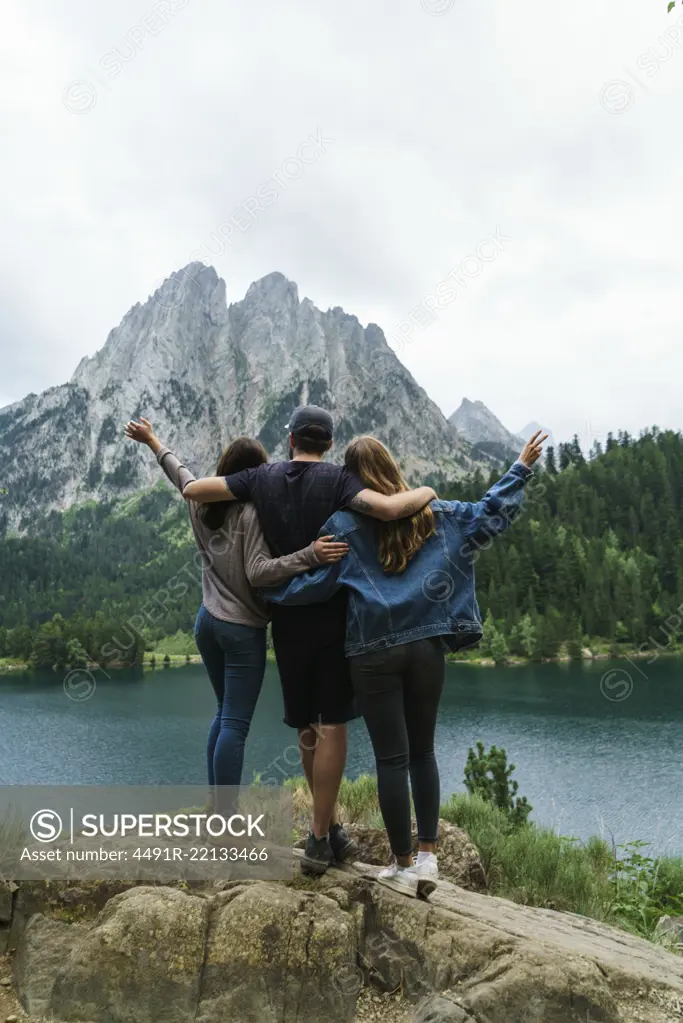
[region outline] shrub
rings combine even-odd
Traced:
[[[465,786],[470,794],[477,795],[501,809],[508,815],[513,824],[520,825],[525,823],[532,809],[526,798],[517,796],[519,785],[511,777],[515,769],[514,763],[508,766],[506,751],[493,745],[487,754],[483,744],[480,740],[477,744],[477,753],[470,747],[465,768]]]
[[[610,882],[613,892],[612,913],[622,926],[648,938],[653,938],[660,918],[665,915],[683,916],[683,863],[681,859],[661,858],[655,859],[643,854],[649,843],[636,841],[618,847],[622,854],[616,856]]]

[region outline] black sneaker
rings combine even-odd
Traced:
[[[330,827],[329,842],[331,847],[336,861],[340,863],[358,858],[360,850],[358,845],[349,835],[342,824],[337,824]]]
[[[301,869],[303,873],[314,875],[323,875],[334,861],[335,857],[328,836],[318,839],[310,832],[301,861]]]

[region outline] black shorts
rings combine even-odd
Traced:
[[[273,641],[283,694],[286,724],[299,730],[318,723],[328,725],[345,723],[359,716],[356,710],[348,660],[344,654],[346,607],[345,593],[324,604],[305,607],[289,607],[279,606],[274,610],[272,626]]]

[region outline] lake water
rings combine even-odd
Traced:
[[[584,838],[596,833],[613,834],[618,844],[636,838],[651,842],[658,851],[683,852],[683,660],[664,659],[653,665],[602,662],[582,665],[538,665],[499,669],[450,664],[436,738],[444,795],[463,789],[463,771],[468,748],[479,739],[505,747],[516,766],[515,778],[534,807],[533,820],[556,827],[563,834]],[[115,672],[110,680],[95,672],[97,687],[92,697],[80,703],[66,697],[60,677],[51,674],[0,677],[0,784],[204,784],[204,736],[213,711],[213,697],[201,665],[147,673]],[[270,664],[247,748],[245,781],[258,771],[268,778],[299,774],[293,733],[282,722],[281,698],[276,670]],[[362,721],[351,726],[347,772],[351,778],[374,769],[372,750]],[[601,685],[601,680],[611,669],[618,672]]]

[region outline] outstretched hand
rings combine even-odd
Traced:
[[[343,542],[337,541],[335,537],[331,535],[317,539],[314,544],[314,550],[318,561],[322,564],[328,564],[337,562],[348,553],[348,545]]]
[[[129,421],[125,427],[125,435],[129,438],[139,443],[150,444],[155,437],[152,425],[147,419],[141,417],[140,421]]]
[[[519,460],[529,468],[539,459],[542,453],[542,446],[548,436],[547,432],[541,436],[542,431],[540,429],[530,437],[519,456]]]

